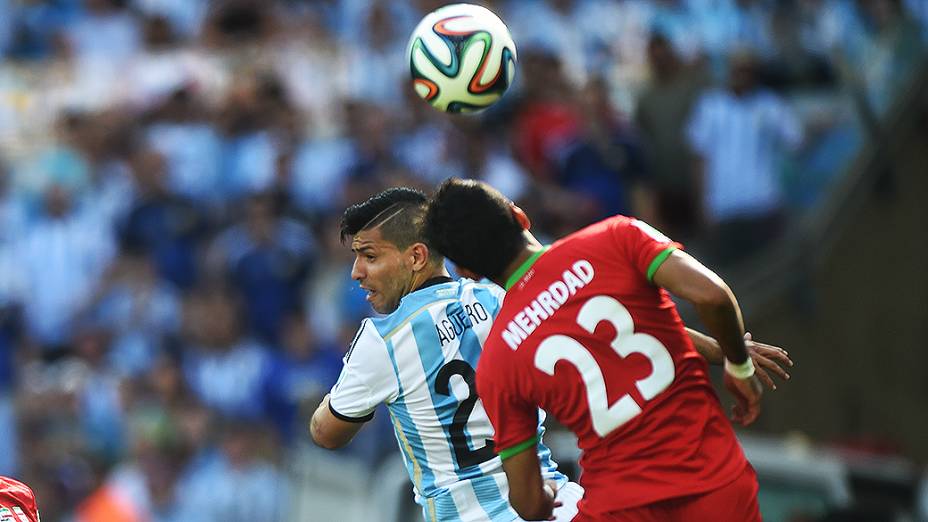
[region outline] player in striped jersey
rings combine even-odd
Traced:
[[[431,251],[421,237],[426,195],[410,189],[390,189],[346,210],[342,224],[343,239],[352,238],[351,247],[356,256],[351,276],[368,292],[367,299],[377,312],[388,315],[363,321],[345,359],[345,366],[338,381],[312,417],[311,434],[316,443],[331,450],[347,444],[380,403],[386,403],[393,419],[396,436],[426,521],[509,521],[521,520],[508,503],[508,484],[492,442],[494,431],[475,392],[474,369],[504,294],[501,288],[467,280],[453,281],[445,269],[443,258]],[[537,449],[543,476],[562,504],[555,512],[556,520],[572,520],[582,489],[558,472],[547,448],[539,442]],[[763,355],[782,360],[776,348],[755,345],[754,358],[760,365],[783,372]],[[693,338],[702,353],[720,362],[721,353],[710,337]],[[539,435],[543,434],[543,412],[539,412]]]
[[[475,393],[474,369],[504,292],[498,287],[465,280],[453,282],[445,268],[443,258],[433,255],[420,239],[426,196],[410,189],[391,189],[347,210],[342,221],[343,238],[351,237],[356,258],[351,275],[368,293],[367,299],[375,310],[388,316],[364,320],[347,354],[340,378],[314,415],[311,424],[312,437],[318,445],[332,449],[347,444],[380,403],[387,403],[399,444],[420,505],[427,521],[478,521],[509,522],[520,519],[508,503],[508,487],[499,458],[493,450],[493,429]],[[537,450],[542,466],[542,474],[564,504],[556,514],[557,520],[570,521],[583,490],[558,472],[548,449],[539,442]],[[539,421],[539,437],[544,430]]]

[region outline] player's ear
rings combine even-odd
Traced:
[[[427,245],[421,243],[415,243],[409,247],[408,254],[411,259],[412,269],[415,271],[419,271],[425,268],[430,261],[430,253]]]
[[[518,206],[513,203],[510,203],[510,209],[517,222],[521,225],[524,230],[531,230],[531,222],[529,218],[525,212]]]

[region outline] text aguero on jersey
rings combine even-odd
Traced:
[[[443,346],[459,337],[465,330],[490,318],[489,314],[483,305],[479,301],[472,304],[466,304],[460,309],[447,311],[446,318],[435,324],[436,331],[441,345]]]
[[[592,264],[586,260],[579,260],[572,265],[571,269],[564,271],[560,279],[556,280],[543,290],[521,311],[515,315],[502,332],[503,339],[512,350],[516,350],[523,341],[544,321],[553,315],[553,313],[581,288],[585,286],[594,278],[595,274]]]

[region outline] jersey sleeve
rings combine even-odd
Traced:
[[[619,250],[629,259],[638,272],[650,282],[655,272],[666,259],[675,250],[684,248],[681,244],[673,241],[662,233],[641,220],[630,218],[622,217],[615,219],[611,228]]]
[[[372,418],[374,410],[380,403],[391,402],[398,396],[398,384],[385,343],[369,319],[363,322],[344,359],[344,365],[337,381],[330,393],[330,410],[337,418],[351,422],[366,422]]]
[[[504,459],[536,446],[538,442],[538,408],[518,390],[515,384],[515,372],[493,357],[487,357],[486,350],[478,364],[477,377],[477,390],[489,419],[494,428],[494,439],[495,451]],[[508,350],[508,346],[501,349]]]

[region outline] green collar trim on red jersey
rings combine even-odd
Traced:
[[[551,247],[549,246],[544,246],[541,250],[533,254],[517,268],[507,280],[504,288],[507,291],[518,282],[537,260],[542,255]]]

